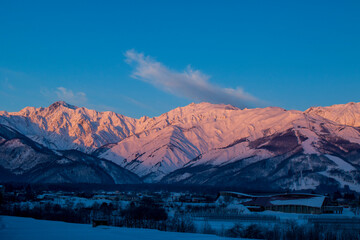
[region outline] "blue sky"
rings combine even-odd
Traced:
[[[155,116],[174,108],[194,102],[208,101],[229,103],[241,107],[279,106],[288,109],[304,110],[311,106],[326,105],[360,101],[360,1],[57,1],[0,1],[0,110],[17,111],[26,106],[47,106],[57,100],[64,100],[73,104],[101,110],[112,110],[132,117]]]

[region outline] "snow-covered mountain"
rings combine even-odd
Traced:
[[[359,103],[349,102],[351,103],[335,105],[327,107],[312,107],[305,111],[307,113],[311,113],[319,115],[323,117],[344,125],[347,125],[356,127],[360,127],[360,103]]]
[[[352,103],[322,108],[311,108],[304,112],[273,107],[242,110],[229,105],[204,103],[194,104],[174,109],[158,117],[135,119],[111,112],[101,112],[73,106],[63,102],[57,102],[46,108],[36,108],[28,107],[16,113],[0,112],[0,124],[10,127],[51,151],[60,152],[75,149],[91,155],[95,158],[106,159],[135,173],[148,182],[207,184],[249,185],[270,184],[277,187],[295,189],[310,189],[322,186],[347,186],[360,192],[360,116],[360,103]]]
[[[97,158],[76,150],[58,151],[51,150],[35,142],[13,129],[4,125],[0,124],[0,181],[24,182],[43,183],[96,183],[109,184],[140,183],[141,181],[138,176],[107,160]]]
[[[90,152],[99,147],[109,143],[116,143],[133,133],[136,124],[136,120],[113,112],[98,112],[94,110],[90,110],[85,108],[79,108],[60,101],[54,103],[46,108],[42,108],[27,107],[18,112],[9,113],[4,111],[0,112],[0,123],[7,126],[12,127],[33,140],[43,145],[52,149],[77,149],[86,152]]]

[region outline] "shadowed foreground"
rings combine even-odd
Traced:
[[[187,233],[163,232],[157,230],[125,228],[101,226],[94,228],[87,224],[77,224],[43,220],[37,220],[30,218],[0,216],[0,235],[1,239],[14,240],[25,240],[29,239],[40,240],[75,239],[79,240],[84,239],[88,240],[97,239],[104,239],[111,240],[115,239],[128,240],[139,239],[148,240],[163,239],[180,240],[184,239],[201,240],[209,240],[230,239],[211,235]]]

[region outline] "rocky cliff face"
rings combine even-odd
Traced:
[[[69,105],[63,102],[57,102],[46,108],[26,108],[17,113],[0,112],[0,123],[13,129],[40,145],[50,150],[63,155],[69,150],[77,150],[91,158],[106,159],[140,176],[143,181],[152,182],[204,184],[253,184],[254,186],[265,183],[282,188],[299,189],[313,189],[322,185],[339,186],[349,185],[353,189],[360,191],[360,132],[359,123],[360,103],[352,103],[322,108],[311,108],[304,112],[273,107],[253,109],[241,109],[228,105],[201,103],[178,108],[154,118],[144,117],[140,119],[129,118],[112,112],[99,112]],[[9,169],[4,162],[3,167]],[[24,154],[26,150],[20,150]]]
[[[90,152],[99,147],[105,144],[118,142],[133,133],[136,120],[122,115],[111,112],[99,112],[83,108],[79,108],[68,104],[64,102],[56,102],[46,108],[41,108],[27,107],[18,112],[12,113],[4,112],[0,112],[0,123],[7,126],[12,127],[33,140],[43,145],[52,149],[77,149],[86,152]]]
[[[109,161],[91,156],[85,153],[80,152],[76,150],[60,151],[51,150],[35,142],[13,129],[9,127],[0,124],[0,181],[24,182],[39,183],[94,183],[109,184],[140,183],[141,181],[138,176]]]

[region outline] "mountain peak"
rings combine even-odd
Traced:
[[[341,124],[348,125],[356,127],[360,127],[360,103],[350,102],[346,104],[338,104],[326,107],[312,107],[306,110],[305,113],[310,113],[320,115],[320,116],[331,120]]]
[[[45,108],[28,107],[18,112],[12,113],[0,112],[0,123],[17,131],[21,141],[0,133],[0,164],[0,168],[15,174],[27,169],[21,177],[43,171],[43,166],[49,170],[48,163],[56,167],[59,163],[51,164],[66,151],[60,150],[78,150],[88,154],[82,161],[92,164],[96,161],[91,156],[98,156],[101,161],[109,160],[139,175],[144,181],[165,183],[214,184],[246,184],[252,187],[266,182],[270,182],[271,186],[296,189],[305,188],[314,189],[328,183],[332,188],[337,181],[340,186],[347,185],[360,192],[360,181],[355,177],[359,175],[358,159],[360,148],[360,129],[350,126],[360,126],[360,103],[351,103],[321,108],[319,107],[304,112],[276,107],[241,109],[226,104],[196,103],[174,109],[157,117],[134,119],[110,112],[101,112],[71,105],[63,101],[58,101]],[[65,175],[60,171],[61,179],[68,178],[66,174],[71,173],[74,177],[79,174],[70,172],[75,168],[68,169],[73,164],[65,154],[64,160],[59,160]],[[115,165],[104,165],[101,169],[94,165],[103,175],[109,171],[110,176],[115,176],[119,173],[111,171]],[[43,149],[55,150],[55,156],[45,157]],[[25,136],[39,145],[32,144],[26,147]],[[80,174],[87,174],[93,171],[76,168]],[[57,172],[59,168],[55,168],[50,170]],[[39,146],[39,151],[32,146]]]
[[[79,108],[75,106],[67,103],[64,101],[58,101],[56,102],[55,102],[48,107],[50,110],[54,110],[60,107],[61,106],[71,109],[75,110],[75,109]]]
[[[196,103],[193,102],[188,105],[182,108],[194,108],[198,109],[205,108],[223,109],[230,110],[239,110],[238,108],[233,106],[229,104],[217,104],[206,102],[204,102]]]

